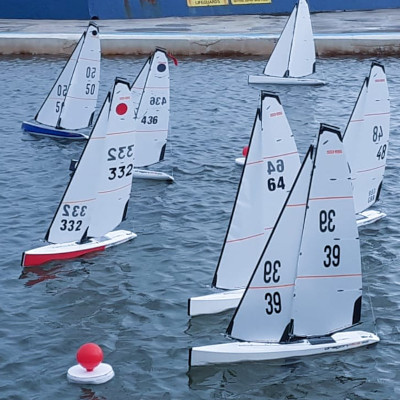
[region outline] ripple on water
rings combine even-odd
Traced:
[[[260,93],[247,86],[247,75],[262,70],[265,58],[182,58],[178,67],[171,66],[171,128],[166,160],[154,168],[175,174],[175,184],[134,181],[127,220],[120,227],[139,233],[135,240],[104,252],[77,260],[24,270],[19,267],[22,251],[39,244],[42,240],[66,185],[70,159],[79,157],[84,143],[68,143],[21,134],[20,122],[34,116],[65,60],[55,57],[2,57],[0,61],[3,88],[0,101],[1,164],[0,216],[3,228],[0,234],[3,245],[0,282],[2,291],[0,310],[0,361],[2,368],[0,383],[2,397],[12,399],[62,398],[67,399],[208,399],[212,398],[247,399],[382,399],[398,397],[400,374],[399,321],[400,291],[399,264],[400,186],[398,182],[400,159],[399,118],[400,68],[397,58],[384,59],[392,101],[391,141],[388,156],[388,166],[379,206],[389,216],[375,224],[360,229],[364,278],[363,329],[377,331],[382,340],[378,345],[349,352],[277,362],[236,364],[187,370],[188,347],[225,341],[224,333],[233,312],[189,319],[186,314],[187,298],[208,292],[229,219],[241,171],[233,162],[248,142]],[[279,88],[280,97],[302,156],[315,136],[321,121],[344,129],[363,80],[368,73],[371,59],[320,59],[318,70],[330,84],[320,88]],[[67,384],[65,373],[75,362],[75,352],[80,345],[89,341],[100,343],[107,361],[113,365],[117,377],[105,385],[90,388]],[[100,99],[104,99],[116,76],[124,76],[132,81],[144,62],[144,58],[123,57],[103,59]]]

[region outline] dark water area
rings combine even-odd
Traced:
[[[23,251],[40,245],[68,181],[70,159],[79,157],[84,144],[34,137],[20,131],[21,122],[34,116],[65,62],[63,58],[27,57],[2,57],[0,61],[1,84],[0,101],[0,224],[1,259],[0,264],[0,399],[88,399],[92,400],[147,399],[349,399],[398,399],[400,395],[400,246],[400,184],[400,138],[400,63],[396,58],[379,59],[386,67],[392,108],[391,134],[387,168],[379,207],[389,215],[379,222],[360,229],[364,291],[361,329],[376,332],[382,340],[377,345],[340,353],[280,361],[204,367],[188,372],[188,347],[225,342],[224,333],[233,312],[189,319],[186,309],[189,297],[208,293],[229,219],[241,171],[234,161],[248,141],[260,93],[247,85],[247,75],[262,72],[265,62],[263,58],[181,58],[177,67],[171,64],[171,121],[169,143],[165,161],[154,168],[174,174],[175,184],[135,179],[127,219],[120,226],[138,233],[136,240],[88,257],[26,269],[19,267]],[[329,83],[323,87],[276,87],[302,156],[316,136],[321,121],[344,129],[372,59],[319,59],[317,74]],[[106,362],[113,366],[116,375],[110,382],[98,386],[69,384],[66,378],[67,369],[76,363],[75,352],[85,342],[96,342],[103,348]],[[99,108],[116,75],[133,81],[145,60],[142,56],[103,59]]]

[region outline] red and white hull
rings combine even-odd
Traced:
[[[105,249],[128,241],[134,239],[137,235],[132,232],[124,230],[119,230],[108,233],[101,238],[93,238],[84,243],[73,242],[57,244],[51,244],[23,252],[21,265],[24,267],[30,267],[40,265],[52,261],[59,260],[72,259],[89,253],[106,250]]]

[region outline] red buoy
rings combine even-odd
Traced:
[[[103,358],[103,351],[96,343],[86,343],[79,348],[76,354],[76,358],[79,364],[74,365],[68,369],[67,376],[69,382],[80,384],[101,384],[107,382],[114,377],[115,374],[111,365],[102,362]]]
[[[103,352],[101,348],[97,344],[93,343],[86,343],[79,348],[77,352],[76,356],[78,363],[88,371],[91,371],[101,363],[103,359]]]
[[[243,156],[246,157],[248,153],[248,146],[245,146],[242,151]]]

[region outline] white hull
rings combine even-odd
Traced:
[[[163,172],[146,170],[138,169],[134,169],[133,174],[133,178],[137,179],[141,179],[158,180],[163,181],[174,182],[174,178],[170,175]]]
[[[98,251],[102,251],[108,248],[128,241],[134,239],[137,235],[132,232],[124,230],[120,230],[116,231],[113,231],[100,238],[93,238],[84,243],[73,242],[57,244],[52,244],[29,250],[23,253],[22,260],[22,266],[27,267],[36,266],[48,262],[56,260],[71,259],[90,253]]]
[[[267,84],[282,85],[300,85],[317,86],[321,86],[326,84],[324,81],[316,79],[311,78],[281,77],[277,77],[265,75],[248,75],[248,85],[263,85]]]
[[[244,289],[240,289],[236,290],[229,290],[204,296],[194,297],[190,298],[188,302],[188,315],[193,316],[208,314],[213,314],[225,311],[237,307],[244,293]]]
[[[386,214],[380,211],[376,210],[367,210],[360,213],[356,214],[356,218],[357,226],[363,226],[377,221],[385,217],[387,215]]]
[[[313,340],[303,340],[289,344],[269,343],[245,342],[233,342],[208,346],[194,347],[190,349],[189,362],[190,367],[224,363],[234,363],[248,361],[263,361],[306,356],[347,350],[379,342],[379,337],[374,334],[363,331],[349,331],[336,333],[330,336],[333,340],[324,341],[321,337],[321,343],[310,344]]]
[[[80,365],[78,364],[68,369],[67,376],[68,381],[72,383],[83,384],[100,384],[105,383],[112,379],[115,375],[115,374],[111,365],[104,363],[100,363],[94,370],[88,371]]]

